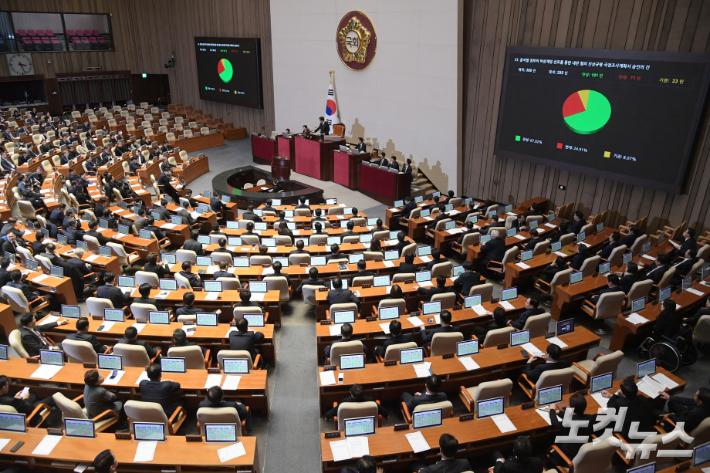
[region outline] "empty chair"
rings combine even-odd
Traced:
[[[436,294],[431,297],[430,302],[441,301],[442,310],[451,309],[455,306],[456,294],[452,292],[446,293]]]
[[[124,409],[128,418],[131,431],[134,431],[133,422],[145,422],[162,423],[166,432],[170,435],[175,435],[186,418],[186,413],[183,407],[179,406],[174,412],[170,419],[168,419],[162,407],[159,403],[130,400],[124,405]]]
[[[283,276],[268,276],[262,280],[266,282],[268,291],[279,291],[279,300],[282,302],[286,302],[290,300],[290,288],[287,279]]]
[[[606,355],[601,353],[590,360],[583,360],[579,362],[573,362],[571,367],[574,371],[574,376],[581,384],[588,385],[591,378],[598,375],[611,372],[616,379],[617,370],[624,354],[620,349],[614,352]]]
[[[602,320],[609,318],[614,318],[620,314],[622,310],[625,298],[625,294],[621,291],[601,294],[595,306],[590,300],[584,300],[580,308],[583,311],[595,319]]]
[[[561,456],[564,462],[572,467],[566,468],[558,465],[556,468],[561,473],[593,473],[606,472],[612,470],[612,464],[611,462],[617,447],[606,440],[595,445],[593,442],[585,443],[580,449],[574,459],[570,459],[554,444],[548,451],[548,457],[554,451]]]
[[[496,346],[501,344],[510,342],[510,334],[516,330],[514,328],[509,326],[501,329],[489,330],[486,335],[483,345],[484,348],[496,347]]]
[[[477,295],[481,294],[481,299],[482,303],[486,302],[490,302],[492,300],[493,290],[493,285],[489,283],[485,283],[487,284],[482,284],[471,287],[468,296]]]
[[[85,341],[81,341],[65,339],[61,343],[63,351],[67,354],[68,362],[71,363],[98,363],[98,357],[91,343]]]
[[[442,332],[438,333],[435,333],[431,342],[430,356],[440,356],[449,353],[456,353],[457,347],[457,343],[463,341],[463,334],[459,332]]]
[[[587,258],[582,264],[580,271],[582,271],[584,277],[590,276],[597,272],[597,269],[601,259],[599,256],[592,256],[594,257]]]
[[[649,294],[653,285],[653,280],[647,280],[639,281],[633,284],[627,296],[625,308],[631,308],[631,304],[633,300],[636,300],[641,298],[648,297]]]
[[[467,388],[463,386],[460,387],[459,396],[470,413],[471,412],[476,413],[478,400],[485,400],[500,397],[504,397],[504,406],[508,407],[512,395],[513,381],[506,378],[501,380],[483,382],[476,386]]]
[[[179,249],[176,252],[176,262],[179,264],[186,261],[191,261],[194,265],[198,261],[196,260],[197,256],[195,251]]]
[[[158,310],[156,306],[152,304],[148,304],[133,302],[130,306],[130,310],[134,318],[138,322],[145,322],[149,321],[149,312]]]
[[[60,392],[56,392],[52,396],[56,406],[61,410],[63,420],[67,418],[78,419],[88,419],[86,410],[79,405],[77,401],[83,399],[83,395],[81,395],[74,400],[69,399]],[[119,421],[119,414],[110,409],[108,409],[93,418],[95,432],[102,432]]]
[[[209,367],[209,358],[210,352],[209,348],[203,356],[201,346],[194,345],[188,346],[172,347],[168,349],[168,357],[185,358],[185,365],[186,369],[198,369],[203,370]]]
[[[154,287],[159,287],[159,279],[157,274],[152,272],[140,271],[135,272],[135,282],[137,287],[143,284],[149,284]]]
[[[2,291],[5,295],[13,312],[23,314],[28,313],[32,313],[45,308],[50,304],[45,297],[39,297],[32,301],[28,301],[23,293],[20,289],[6,285],[2,287]]]
[[[450,261],[445,261],[445,262],[434,264],[432,268],[432,279],[435,279],[437,276],[442,275],[446,277],[450,277],[453,266]]]
[[[114,344],[113,354],[122,356],[123,367],[147,367],[151,364],[151,360],[148,355],[144,347],[139,345],[135,345],[120,343]]]

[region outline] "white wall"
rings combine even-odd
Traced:
[[[443,192],[451,188],[460,193],[462,94],[462,0],[270,0],[274,79],[275,119],[277,132],[289,128],[294,132],[300,131],[303,125],[316,126],[318,117],[325,114],[329,71],[334,70],[334,84],[341,122],[345,124],[348,141],[354,141],[361,135],[390,156],[394,154],[400,162],[409,157]],[[337,27],[343,15],[354,10],[362,11],[371,19],[377,34],[377,53],[368,70],[358,72],[347,69],[338,57],[336,46]]]

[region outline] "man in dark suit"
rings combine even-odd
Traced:
[[[526,251],[530,250],[534,250],[536,245],[541,242],[545,241],[545,239],[540,237],[539,238],[539,233],[537,229],[533,229],[529,232],[532,238],[522,247]]]
[[[163,310],[163,309],[156,299],[149,297],[152,288],[149,283],[144,283],[139,286],[138,290],[140,297],[133,298],[133,303],[148,304],[154,305],[158,311]]]
[[[409,253],[404,256],[404,262],[400,264],[398,273],[417,273],[417,267],[414,263],[415,253]]]
[[[411,164],[411,159],[406,159],[406,163],[402,166],[401,172],[406,173],[412,173],[413,170]]]
[[[97,369],[92,369],[84,372],[84,377],[85,385],[83,393],[83,399],[86,409],[88,418],[92,418],[98,416],[107,410],[111,410],[119,415],[119,420],[117,424],[117,430],[125,430],[127,426],[125,413],[123,410],[124,401],[118,399],[116,394],[106,389],[102,384],[105,381],[103,376]]]
[[[432,287],[418,287],[417,293],[426,296],[430,299],[433,295],[446,293],[451,291],[454,287],[446,287],[446,276],[440,275],[436,277],[435,283],[436,285]]]
[[[20,240],[18,240],[15,234],[11,232],[5,236],[6,240],[2,243],[2,249],[3,253],[8,253],[17,254],[17,247],[20,246],[24,247],[24,245],[20,244]]]
[[[525,311],[515,320],[510,325],[519,330],[522,330],[526,322],[529,317],[541,314],[545,312],[545,310],[539,307],[540,300],[536,297],[531,297],[526,300]]]
[[[636,263],[630,262],[626,268],[626,272],[622,274],[622,275],[619,281],[619,286],[624,293],[628,294],[632,287],[635,282],[639,281],[638,271],[638,267]]]
[[[305,247],[303,240],[298,240],[296,243],[296,250],[291,250],[288,255],[297,254],[301,254],[310,255],[310,253],[306,250],[304,250],[304,245]]]
[[[585,260],[594,256],[588,251],[588,246],[584,243],[581,242],[577,244],[577,254],[574,256],[569,264],[570,267],[578,271],[580,270]]]
[[[199,402],[198,408],[218,408],[231,407],[236,409],[240,420],[246,420],[245,427],[248,432],[252,430],[252,420],[248,410],[242,402],[231,400],[226,402],[223,398],[223,391],[221,387],[217,386],[211,386],[207,391],[206,398]]]
[[[185,401],[184,397],[179,399],[175,402],[171,402],[171,397],[178,395],[181,389],[180,384],[176,382],[167,380],[163,381],[161,379],[162,372],[160,364],[152,364],[146,369],[148,378],[149,379],[140,381],[139,387],[141,395],[141,401],[146,402],[154,402],[161,405],[167,418],[170,418],[177,408],[185,405]]]
[[[486,268],[488,262],[493,261],[501,262],[505,254],[506,250],[505,240],[499,236],[499,232],[495,230],[491,232],[491,240],[482,245],[480,249],[482,256],[480,263],[480,268]]]
[[[319,133],[322,135],[329,135],[330,133],[330,127],[329,123],[325,121],[324,117],[320,116],[319,119],[320,122],[318,126],[313,130],[313,134],[315,134]]]
[[[666,392],[660,392],[659,397],[668,401],[668,416],[673,423],[685,422],[684,431],[691,432],[704,420],[710,416],[710,389],[706,388],[700,388],[695,394],[693,399],[670,395]]]
[[[365,142],[364,144],[364,139],[361,137],[359,137],[358,140],[355,150],[360,153],[366,153],[367,149]]]
[[[569,407],[559,411],[559,418],[558,412],[553,406],[549,410],[551,426],[556,429],[562,432],[561,437],[566,437],[570,435],[571,430],[571,426],[566,426],[560,421],[560,417],[564,417],[567,409],[572,409],[573,413],[571,418],[574,423],[578,423],[580,427],[575,434],[586,439],[582,442],[578,443],[572,443],[562,442],[555,445],[570,459],[574,459],[582,445],[589,442],[595,421],[595,416],[584,414],[587,408],[587,401],[584,395],[575,392],[569,399]],[[555,451],[549,455],[550,469],[556,466],[567,466],[562,457]]]
[[[236,278],[235,274],[227,270],[228,268],[228,263],[225,261],[220,261],[218,265],[219,269],[213,274],[213,279],[216,280],[219,278]]]
[[[276,214],[278,214],[278,210],[272,206],[273,201],[271,200],[273,199],[267,199],[265,205],[262,210],[263,211],[268,211],[273,212]]]
[[[248,331],[248,319],[242,318],[237,321],[237,330],[229,333],[229,342],[231,350],[245,350],[249,352],[253,362],[258,354],[262,351],[254,345],[259,345],[264,339],[264,334],[257,331]]]
[[[89,230],[84,233],[97,239],[99,245],[104,246],[111,240],[105,237],[98,231],[99,227],[98,221],[94,220],[88,223]]]
[[[621,384],[620,391],[613,395],[609,391],[605,390],[600,393],[603,397],[608,398],[607,405],[607,409],[612,409],[616,410],[622,407],[626,407],[627,409],[622,428],[620,433],[627,441],[630,440],[628,436],[632,422],[638,422],[638,432],[645,432],[652,431],[657,417],[651,411],[647,398],[638,395],[638,388],[634,380],[630,379],[625,379]]]
[[[333,289],[328,292],[327,299],[328,304],[345,303],[352,302],[356,303],[359,308],[360,302],[358,298],[357,298],[351,290],[342,288],[342,280],[338,277],[332,280],[332,285]]]
[[[204,256],[206,251],[202,248],[202,244],[197,241],[199,234],[195,229],[190,232],[191,238],[185,241],[183,245],[183,249],[188,250],[194,251],[197,256]]]
[[[41,350],[60,350],[59,346],[52,343],[43,333],[44,330],[49,330],[61,325],[68,324],[68,320],[64,319],[59,321],[38,326],[33,313],[26,313],[21,316],[20,322],[21,326],[20,330],[22,343],[23,347],[30,357],[38,356]]]
[[[341,339],[336,340],[332,342],[329,346],[325,347],[324,352],[326,358],[329,358],[331,353],[332,347],[336,344],[342,342],[350,342],[353,332],[353,326],[349,323],[344,323],[341,327]],[[363,346],[363,353],[366,353],[366,348],[367,347]]]
[[[354,278],[359,277],[363,277],[374,276],[376,272],[366,270],[366,266],[367,264],[363,258],[357,262],[357,266],[358,272],[353,274],[349,281],[348,286],[352,288]]]
[[[438,392],[441,386],[441,379],[435,374],[427,377],[425,384],[425,393],[417,392],[413,395],[406,392],[402,393],[400,400],[406,404],[410,414],[412,413],[417,406],[424,404],[429,404],[447,401],[447,394],[443,392]]]
[[[537,360],[537,357],[533,355],[530,356],[523,372],[531,382],[536,383],[542,373],[548,370],[562,369],[568,367],[568,362],[559,359],[561,355],[561,347],[550,343],[547,348],[546,352],[542,357],[543,362],[533,366],[533,362]]]
[[[619,243],[621,245],[626,245],[628,249],[631,249],[636,240],[641,234],[639,228],[635,225],[631,225],[629,228],[629,234],[621,239]]]
[[[394,169],[396,169],[398,172],[399,170],[399,164],[394,156],[392,156],[389,164],[389,168]]]
[[[176,312],[176,315],[192,315],[204,312],[204,309],[196,307],[194,307],[195,295],[193,292],[187,292],[183,294],[183,307],[179,307]]]
[[[446,212],[445,206],[446,205],[443,204],[439,205],[439,212],[432,222],[428,223],[427,225],[427,229],[434,229],[439,221],[445,219],[449,218],[448,214]]]
[[[440,316],[440,320],[441,324],[440,326],[427,331],[426,329],[422,329],[421,336],[421,341],[422,345],[426,345],[430,344],[435,334],[440,333],[456,333],[461,332],[459,328],[451,325],[452,316],[450,311],[446,310],[442,310]]]
[[[492,313],[493,317],[493,321],[485,327],[475,326],[473,330],[473,334],[475,334],[479,340],[481,344],[484,342],[488,332],[492,330],[502,329],[508,327],[507,315],[505,310],[501,307],[496,307]],[[489,311],[487,315],[491,315]]]
[[[80,317],[76,322],[76,326],[77,332],[72,334],[67,335],[66,339],[71,340],[89,342],[96,353],[105,353],[108,347],[100,343],[95,335],[89,333],[89,321],[87,317]]]
[[[383,346],[375,346],[374,352],[383,358],[389,346],[404,343],[414,342],[415,341],[412,335],[408,333],[406,334],[402,334],[402,326],[400,320],[392,320],[389,325],[390,337],[385,340]]]
[[[340,471],[340,473],[383,473],[384,471],[381,467],[377,467],[377,463],[373,457],[369,455],[365,455],[358,459],[355,466],[343,467]]]
[[[444,433],[440,436],[439,443],[441,460],[434,465],[426,466],[416,463],[412,465],[411,469],[419,473],[462,473],[472,471],[469,461],[466,459],[459,459],[455,458],[459,446],[457,439],[452,435]]]
[[[338,405],[327,411],[324,415],[325,419],[329,421],[333,419],[337,414],[339,406],[344,403],[375,402],[374,398],[370,396],[366,396],[363,386],[359,384],[353,384],[350,389],[350,396],[344,398]],[[389,418],[389,412],[378,403],[378,413],[385,418]]]
[[[0,258],[0,287],[4,286],[12,281],[12,271],[7,270],[10,263],[10,258],[4,256]]]
[[[409,218],[411,211],[417,208],[417,204],[414,202],[410,196],[405,196],[404,201],[405,205],[402,208],[400,212],[400,218]]]
[[[679,249],[677,254],[684,255],[688,249],[697,250],[697,243],[694,239],[695,231],[693,228],[688,227],[683,233],[684,240]]]
[[[247,211],[242,214],[241,216],[243,220],[250,220],[254,222],[262,222],[262,218],[258,215],[254,213],[254,209],[253,205],[249,205]]]
[[[435,265],[441,263],[447,262],[448,260],[447,259],[442,257],[439,248],[433,248],[431,254],[431,261],[428,262],[426,268],[428,270],[432,270]]]
[[[10,383],[5,375],[0,375],[0,405],[12,407],[19,413],[29,416],[39,404],[45,404],[51,407],[55,405],[53,398],[49,397],[38,401],[37,395],[33,392],[28,391],[24,394],[22,389],[14,395],[9,394],[9,389]],[[35,416],[34,423],[30,426],[36,427],[41,420],[41,416]]]
[[[496,459],[495,465],[493,469],[493,473],[542,473],[544,468],[542,460],[532,456],[533,450],[532,444],[527,436],[519,436],[513,443],[513,450],[514,454],[506,459],[497,451],[493,452]]]
[[[644,280],[651,279],[654,284],[658,285],[661,280],[666,272],[670,269],[669,258],[666,254],[659,254],[656,259],[655,266],[649,266],[646,275],[641,279]]]
[[[326,282],[322,279],[318,278],[319,273],[317,267],[310,267],[309,270],[309,278],[305,280],[300,284],[296,290],[297,293],[302,293],[304,285],[326,286]],[[341,285],[342,287],[342,280]]]
[[[387,160],[385,152],[382,152],[381,151],[379,160],[375,162],[380,166],[383,166],[388,167],[389,165],[389,161]]]
[[[623,289],[619,285],[619,277],[615,274],[609,274],[607,277],[607,287],[601,289],[597,295],[593,295],[590,299],[591,302],[596,305],[598,301],[600,296],[603,294],[617,292],[623,292]]]
[[[64,211],[66,207],[66,204],[62,203],[52,211],[49,217],[50,222],[58,226],[61,225],[64,219]]]
[[[251,291],[247,288],[241,288],[239,292],[240,292],[240,301],[234,305],[237,307],[251,307],[260,308],[263,314],[263,309],[259,304],[259,303],[255,301],[251,301]]]
[[[111,271],[107,271],[104,275],[104,280],[105,284],[98,287],[96,297],[100,298],[109,299],[112,303],[114,308],[118,309],[122,308],[128,304],[130,300],[130,296],[123,293],[116,285],[116,275]]]
[[[571,228],[571,232],[575,234],[579,234],[586,223],[584,219],[583,214],[581,211],[576,211],[573,218],[574,220]]]
[[[342,239],[348,236],[358,236],[358,233],[354,232],[354,222],[352,221],[348,221],[346,225],[346,227],[347,231],[344,232],[340,235]]]
[[[28,302],[31,302],[39,297],[40,297],[38,293],[31,290],[29,285],[25,282],[27,277],[28,276],[22,274],[19,269],[15,269],[10,272],[11,282],[7,283],[7,286],[15,288],[21,290]],[[54,300],[48,298],[51,296],[49,295],[46,297],[50,300]]]
[[[181,266],[182,269],[179,274],[188,280],[190,286],[194,288],[197,287],[202,287],[202,282],[199,274],[192,273],[192,261],[184,261]]]
[[[597,253],[603,260],[608,260],[613,250],[621,245],[620,241],[621,239],[620,233],[615,231],[609,237],[609,244]]]
[[[326,256],[326,262],[330,262],[332,260],[342,259],[343,257],[347,258],[347,255],[344,255],[340,253],[340,248],[338,244],[335,244],[331,245],[331,254],[327,255]]]
[[[167,207],[168,203],[166,199],[162,198],[159,203],[154,203],[150,213],[157,212],[160,216],[160,220],[169,222],[171,220],[171,216],[170,212]],[[148,218],[148,216],[145,217]]]

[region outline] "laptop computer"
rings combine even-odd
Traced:
[[[556,329],[556,334],[558,337],[562,335],[568,334],[574,332],[574,319],[568,319],[563,321],[557,322]]]

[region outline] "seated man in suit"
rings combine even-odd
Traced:
[[[460,301],[462,299],[469,295],[470,289],[475,286],[486,283],[485,279],[482,279],[481,275],[473,270],[473,263],[470,261],[465,261],[462,266],[463,266],[464,272],[457,277],[454,281],[454,289],[459,296]]]
[[[620,245],[626,245],[628,249],[631,249],[637,238],[641,236],[641,233],[639,229],[636,225],[631,225],[629,228],[629,234],[623,237],[620,241]]]
[[[593,295],[590,299],[591,302],[596,305],[598,303],[600,295],[607,293],[619,292],[623,292],[623,289],[619,285],[619,277],[615,274],[609,274],[607,277],[607,287],[601,289],[597,295]]]
[[[227,238],[221,238],[218,242],[219,248],[215,249],[213,253],[227,253],[233,258],[237,255],[226,247],[228,242]]]
[[[62,202],[59,206],[52,211],[49,217],[49,221],[57,226],[62,225],[64,218],[64,212],[66,208],[66,204]]]
[[[334,345],[341,342],[346,342],[350,341],[353,333],[353,326],[349,323],[344,323],[341,327],[341,339],[333,341],[329,346],[325,347],[324,352],[326,358],[330,358],[331,350]],[[366,348],[363,344],[363,353],[366,353]],[[334,359],[330,362],[335,361]]]
[[[684,255],[684,259],[674,265],[676,269],[675,273],[671,280],[671,285],[676,286],[680,286],[682,281],[683,276],[691,276],[690,272],[692,267],[698,262],[697,252],[693,249],[688,249]]]
[[[635,282],[639,281],[638,271],[638,267],[636,263],[631,262],[627,265],[625,273],[617,273],[617,275],[621,275],[619,282],[619,287],[623,290],[625,294],[628,294],[632,287]]]
[[[7,286],[15,288],[20,290],[23,294],[29,303],[40,297],[39,293],[31,290],[30,286],[26,282],[27,277],[29,273],[23,275],[19,269],[15,269],[10,272],[10,276],[11,282],[7,282]],[[49,294],[45,297],[51,302],[54,301],[54,296]]]
[[[608,260],[613,250],[621,245],[620,241],[621,239],[620,232],[616,231],[609,236],[609,244],[601,250],[596,253],[604,260]]]
[[[684,422],[684,431],[691,432],[703,422],[706,418],[710,417],[710,389],[706,388],[699,388],[692,399],[678,396],[672,396],[665,392],[660,392],[659,397],[668,401],[668,418],[675,423]]]
[[[545,241],[544,238],[539,237],[539,233],[538,229],[533,229],[529,232],[532,238],[525,244],[523,246],[523,250],[527,251],[530,250],[534,250],[536,245],[541,242]]]
[[[576,211],[573,218],[574,220],[571,227],[571,232],[575,234],[579,234],[586,223],[584,219],[583,213],[580,211]]]
[[[330,262],[332,260],[347,258],[347,255],[340,253],[340,246],[337,244],[332,244],[330,248],[331,250],[331,254],[327,255],[326,256],[326,262]]]
[[[389,164],[389,168],[394,169],[396,169],[398,172],[399,170],[399,164],[396,160],[395,156],[391,156],[391,160]]]
[[[379,166],[383,166],[387,167],[389,165],[389,161],[387,160],[385,152],[384,151],[380,153],[380,159],[375,163],[379,165]]]
[[[433,295],[445,293],[450,292],[454,287],[447,287],[446,284],[447,278],[442,275],[438,275],[435,280],[436,284],[434,287],[418,287],[417,291],[418,293],[427,296],[430,300]]]
[[[296,290],[297,293],[302,293],[304,285],[326,286],[325,280],[318,278],[319,273],[317,267],[309,267],[309,278],[305,280],[300,284]],[[342,286],[342,280],[341,283]]]
[[[376,354],[378,354],[383,358],[389,346],[404,343],[414,342],[415,341],[412,335],[408,333],[403,335],[402,330],[402,326],[400,320],[392,320],[389,325],[390,336],[384,342],[383,346],[376,346],[374,350]]]
[[[109,347],[100,343],[95,335],[89,333],[89,319],[86,317],[80,317],[76,322],[76,326],[77,332],[72,334],[67,335],[66,339],[69,340],[89,342],[96,353],[105,353]]]
[[[319,209],[315,209],[314,213],[314,217],[311,219],[311,223],[312,227],[316,222],[324,222],[327,220],[326,219],[322,217],[322,210],[318,208]]]
[[[400,401],[406,404],[410,414],[412,413],[417,406],[424,404],[429,404],[447,401],[447,394],[443,392],[438,392],[441,386],[441,379],[435,374],[427,377],[425,384],[425,393],[417,392],[413,395],[407,392],[403,392],[400,398]]]
[[[540,300],[536,297],[531,297],[526,300],[525,311],[514,321],[510,325],[519,330],[522,330],[526,322],[529,317],[541,314],[545,312],[545,310],[539,307]]]
[[[184,397],[179,398],[176,402],[172,402],[172,397],[176,397],[181,391],[181,387],[179,383],[168,380],[161,380],[162,372],[160,364],[154,363],[146,369],[148,378],[141,381],[139,385],[142,402],[152,402],[160,404],[168,420],[178,408],[185,405],[185,401]]]
[[[550,343],[547,348],[546,352],[542,357],[543,362],[533,366],[533,362],[539,358],[531,354],[523,371],[523,372],[531,382],[535,383],[543,372],[550,370],[567,368],[569,364],[565,361],[559,359],[561,355],[561,347]]]
[[[170,275],[170,270],[168,264],[162,265],[158,263],[158,254],[154,252],[150,252],[147,256],[148,262],[143,266],[143,271],[148,272],[154,273],[160,278],[164,278]]]
[[[358,137],[358,142],[355,148],[356,151],[360,153],[366,153],[367,149],[366,145],[364,141],[363,137]]]
[[[256,355],[261,353],[261,349],[254,345],[259,345],[264,339],[264,334],[258,331],[248,331],[248,320],[244,318],[240,318],[236,324],[237,330],[230,332],[229,336],[230,350],[247,350],[250,354],[253,361],[256,357]]]
[[[647,432],[652,431],[657,417],[651,410],[646,397],[638,395],[638,387],[633,379],[625,379],[621,384],[620,391],[615,394],[605,390],[600,393],[603,397],[608,398],[607,405],[607,409],[612,409],[616,410],[622,407],[626,407],[627,409],[622,428],[620,434],[629,442],[629,430],[633,422],[638,422],[637,432]]]
[[[107,271],[104,275],[104,280],[105,284],[98,287],[96,297],[100,298],[109,299],[112,303],[114,308],[118,309],[127,306],[130,301],[130,295],[127,295],[116,286],[116,279],[115,274],[111,271]]]
[[[221,387],[217,386],[212,386],[207,389],[206,398],[199,402],[198,408],[216,408],[231,407],[236,409],[240,420],[246,420],[245,427],[248,433],[252,430],[252,420],[248,410],[244,404],[238,400],[233,400],[225,401],[223,398],[223,391]]]
[[[225,261],[219,261],[219,269],[213,275],[213,279],[216,280],[219,278],[237,278],[233,272],[227,271],[228,267],[228,263]]]
[[[30,357],[34,357],[39,355],[40,350],[60,350],[59,344],[53,344],[43,333],[44,330],[49,330],[58,326],[68,324],[68,320],[64,319],[59,321],[45,324],[38,326],[33,313],[26,313],[21,316],[20,321],[21,326],[20,330],[23,347]]]
[[[273,275],[271,276],[277,276],[284,277],[287,281],[289,288],[291,285],[291,278],[288,274],[280,272],[282,271],[282,263],[278,261],[272,263]]]
[[[455,333],[460,332],[459,328],[451,325],[452,316],[450,311],[446,310],[442,310],[440,316],[440,320],[441,324],[440,326],[427,331],[426,329],[422,329],[421,336],[421,341],[422,345],[426,345],[430,344],[435,334],[440,333]]]
[[[417,273],[417,267],[414,263],[415,253],[409,253],[404,256],[404,262],[400,263],[398,273]]]
[[[479,264],[479,268],[486,268],[488,263],[491,261],[501,262],[506,252],[506,246],[504,238],[500,238],[499,231],[495,230],[491,232],[491,240],[482,245],[480,249],[481,257],[480,255],[481,260]]]
[[[506,311],[501,307],[496,307],[492,313],[493,317],[493,321],[485,327],[479,325],[475,326],[473,330],[473,334],[479,339],[479,343],[483,344],[487,335],[491,330],[495,330],[505,328],[508,326],[507,315]]]
[[[449,434],[445,433],[440,436],[439,443],[441,460],[434,464],[429,466],[425,466],[419,463],[412,464],[411,469],[418,473],[462,473],[472,471],[472,467],[467,459],[456,459],[459,444],[456,438]]]
[[[527,436],[518,436],[513,443],[513,451],[514,455],[510,456],[506,459],[500,452],[496,451],[493,452],[496,462],[492,473],[542,473],[544,469],[542,460],[532,456],[533,450],[532,444]]]
[[[254,207],[253,205],[249,205],[247,209],[241,216],[243,220],[250,220],[254,222],[262,222],[262,218],[254,212]]]
[[[576,393],[569,398],[569,409],[573,410],[572,420],[580,425],[579,430],[574,434],[585,438],[584,442],[576,443],[561,442],[555,445],[570,459],[574,459],[583,444],[591,441],[591,434],[593,434],[593,428],[595,421],[595,415],[588,414],[584,414],[587,408],[587,401],[584,395]],[[565,409],[560,410],[559,416],[553,404],[549,409],[550,419],[552,427],[562,432],[561,437],[566,437],[570,435],[571,430],[571,426],[566,426],[560,421],[560,417],[564,418]],[[549,454],[548,467],[551,469],[557,466],[568,466],[557,452],[555,450]]]
[[[527,231],[528,228],[526,222],[524,214],[519,214],[515,217],[517,218],[511,222],[511,228],[515,228],[516,229],[518,233],[525,231]]]
[[[202,282],[199,274],[192,273],[192,261],[185,261],[181,265],[182,269],[179,274],[188,280],[190,286],[194,288],[197,287],[202,287]]]
[[[363,277],[374,276],[375,272],[366,270],[367,263],[363,258],[357,262],[357,266],[358,272],[353,274],[348,283],[348,287],[352,287],[354,278],[359,277]]]
[[[324,418],[329,421],[333,419],[337,414],[339,406],[344,403],[374,402],[375,400],[373,397],[365,395],[365,391],[362,385],[358,384],[353,384],[350,389],[350,396],[346,397],[336,406],[329,410],[324,414]],[[389,419],[389,412],[378,403],[378,413],[386,419]]]
[[[29,416],[39,404],[45,404],[51,407],[55,407],[55,402],[51,396],[38,401],[37,395],[33,392],[20,390],[14,395],[8,394],[10,383],[5,375],[0,375],[0,405],[12,407],[19,413]],[[41,417],[34,420],[38,423]],[[35,427],[36,423],[31,426]]]
[[[432,230],[436,228],[437,223],[441,220],[449,218],[448,214],[446,213],[445,204],[444,205],[443,203],[438,206],[439,210],[439,212],[432,222],[428,223],[426,227],[428,231],[429,230]]]
[[[272,206],[273,201],[269,198],[270,199],[267,199],[262,211],[267,211],[274,212],[277,216],[278,214],[278,210]]]
[[[679,249],[677,254],[684,255],[688,249],[697,250],[697,243],[694,238],[695,233],[695,229],[688,227],[683,233],[684,240]]]
[[[147,304],[154,305],[158,311],[163,310],[163,309],[156,299],[149,297],[152,288],[149,283],[144,283],[139,286],[138,291],[141,297],[134,298],[132,302],[133,303]]]
[[[400,211],[400,218],[409,218],[412,210],[418,208],[417,205],[409,195],[404,198],[404,205]]]
[[[126,417],[123,407],[125,401],[119,400],[115,393],[106,389],[102,384],[105,381],[103,376],[97,369],[92,369],[84,372],[85,387],[83,393],[83,398],[86,409],[86,413],[89,418],[97,417],[108,409],[120,415],[117,425],[117,430],[124,430],[127,428]]]
[[[197,256],[204,256],[206,251],[202,248],[202,244],[197,241],[198,235],[199,237],[199,232],[193,229],[190,233],[191,238],[185,241],[183,245],[182,249],[193,251],[195,252]]]
[[[240,289],[240,301],[234,305],[237,307],[252,307],[259,308],[263,314],[263,309],[259,303],[255,301],[251,301],[251,293],[249,289],[245,287]]]
[[[329,304],[344,303],[352,302],[357,304],[359,308],[360,302],[358,298],[357,298],[351,290],[342,288],[342,281],[338,276],[332,280],[332,285],[333,289],[329,291],[327,297],[327,301]]]
[[[580,241],[577,245],[577,254],[574,256],[569,264],[570,267],[577,271],[580,270],[585,260],[594,256],[588,251],[588,245]]]
[[[151,347],[147,342],[143,340],[139,340],[137,337],[138,333],[136,328],[134,326],[130,326],[125,329],[124,334],[124,338],[118,340],[117,343],[138,346],[140,346],[144,348],[149,358],[152,359],[157,355],[160,348],[159,346],[155,347]]]
[[[377,467],[377,463],[373,457],[369,455],[365,455],[359,458],[354,467],[343,467],[340,471],[340,473],[384,473],[384,471],[381,467]]]
[[[350,221],[348,221],[346,225],[347,231],[344,232],[340,235],[342,239],[343,238],[350,236],[358,236],[358,233],[354,232],[354,222]]]
[[[428,270],[432,270],[434,266],[435,265],[441,263],[447,262],[448,260],[447,259],[442,257],[441,252],[439,248],[433,248],[431,254],[431,261],[427,263],[426,269]]]
[[[648,266],[648,270],[645,275],[640,279],[645,280],[651,279],[655,285],[658,285],[666,272],[670,269],[670,264],[669,257],[664,254],[659,254],[656,259],[654,266]]]
[[[7,270],[9,266],[10,262],[10,258],[8,257],[4,256],[0,258],[0,287],[4,286],[12,281],[12,271]]]
[[[2,249],[3,253],[8,253],[17,254],[17,247],[24,247],[23,240],[18,240],[14,233],[9,233],[5,236],[6,240],[2,243]]]

